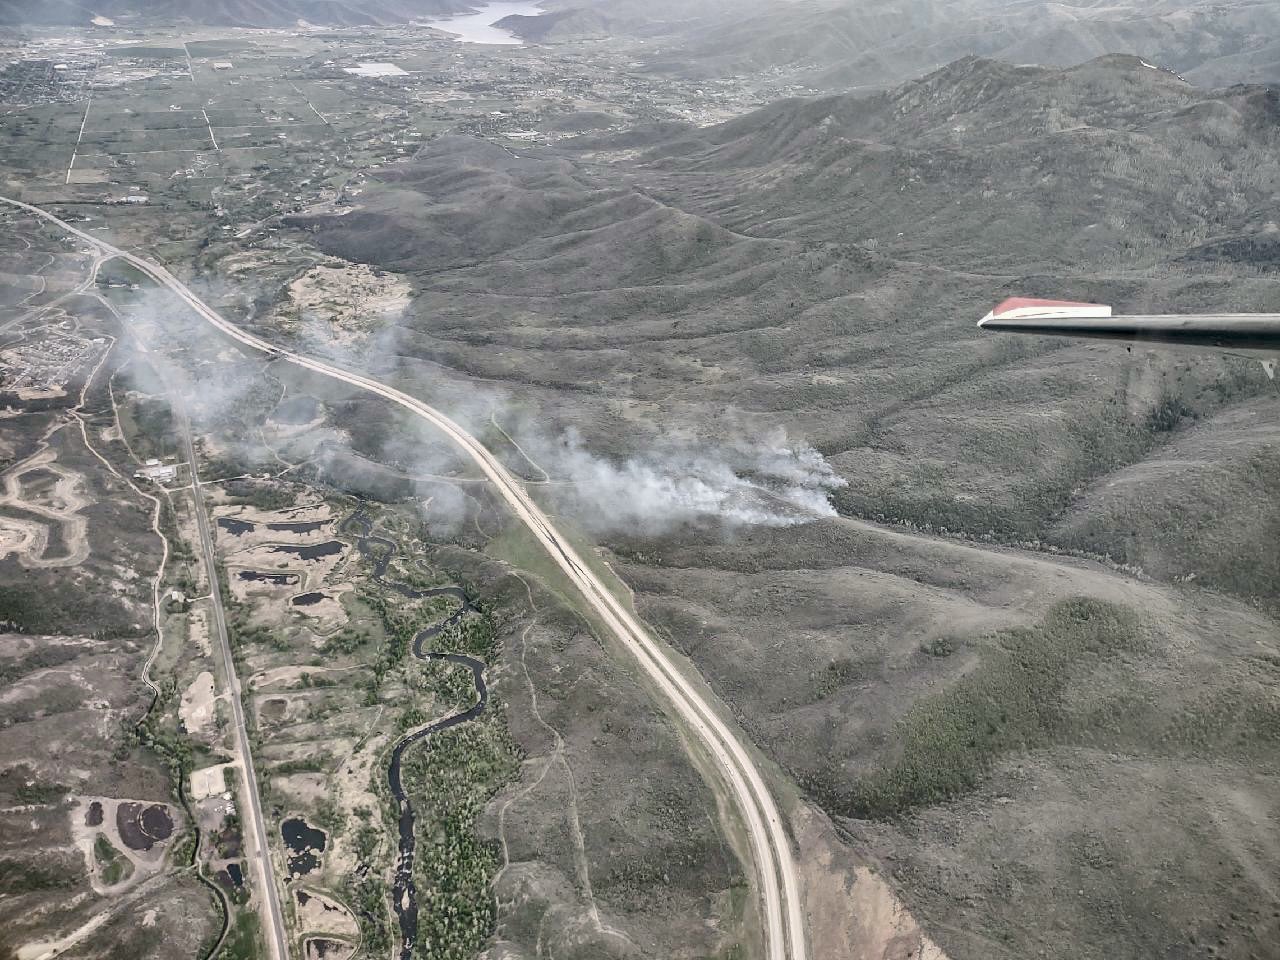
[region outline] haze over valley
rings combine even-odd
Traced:
[[[1111,304],[1117,313],[1280,312],[1280,14],[1270,2],[1111,4],[911,0],[547,0],[543,4],[396,0],[18,3],[0,9],[0,215],[5,219],[0,351],[0,957],[759,958],[1264,958],[1280,939],[1280,398],[1265,366],[1240,356],[995,335],[974,325],[995,303],[1019,295]]]

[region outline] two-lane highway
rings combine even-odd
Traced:
[[[228,634],[220,585],[212,530],[206,510],[192,434],[185,409],[179,404],[178,418],[189,468],[193,508],[209,583],[209,600],[212,617],[212,633],[223,665],[232,717],[232,723],[240,757],[242,819],[256,849],[256,861],[268,949],[273,960],[289,960],[288,940],[268,841],[268,825],[263,813],[242,702],[242,693]]]
[[[767,960],[807,960],[808,953],[797,869],[781,813],[748,749],[642,626],[596,576],[516,480],[484,446],[450,418],[420,400],[359,373],[284,350],[231,324],[199,299],[163,267],[125,252],[73,227],[37,207],[1,197],[0,201],[29,211],[129,263],[172,291],[208,323],[240,343],[314,372],[366,390],[404,408],[432,425],[464,451],[486,476],[514,514],[529,529],[608,630],[639,663],[686,728],[712,755],[739,809],[750,840],[764,916]]]

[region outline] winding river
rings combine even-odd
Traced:
[[[415,849],[415,815],[403,788],[401,773],[402,757],[406,749],[423,738],[474,719],[486,709],[488,695],[483,673],[485,664],[481,661],[461,654],[422,650],[425,644],[474,610],[462,588],[454,586],[419,589],[383,580],[396,548],[394,541],[372,534],[372,522],[362,508],[343,522],[342,532],[354,535],[359,552],[374,563],[373,578],[406,597],[414,600],[448,595],[460,601],[460,608],[440,622],[418,632],[412,639],[411,650],[415,657],[426,660],[441,660],[469,668],[472,673],[477,699],[471,707],[412,731],[400,739],[393,748],[387,781],[399,808],[399,850],[392,894],[393,907],[398,917],[401,934],[400,960],[411,960],[418,931],[418,907],[413,872]]]

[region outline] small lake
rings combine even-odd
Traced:
[[[327,520],[320,520],[316,521],[282,522],[266,523],[267,530],[282,532],[289,532],[297,534],[303,534],[317,531],[333,521]]]
[[[253,532],[255,529],[255,524],[251,522],[229,517],[222,517],[217,519],[216,523],[218,527],[226,531],[231,535],[238,537],[248,532]]]
[[[515,45],[521,44],[523,40],[508,31],[492,25],[498,21],[511,15],[538,16],[544,12],[536,2],[491,2],[479,6],[478,12],[440,19],[426,21],[427,26],[453,34],[458,41],[472,43]]]
[[[288,859],[290,873],[301,875],[309,873],[319,865],[319,854],[325,851],[327,838],[324,832],[311,826],[300,816],[285,820],[281,825],[282,838],[290,852]]]
[[[323,543],[312,545],[284,544],[271,547],[271,552],[290,554],[308,562],[329,556],[340,554],[345,548],[345,544],[339,541],[328,541]]]
[[[264,582],[279,586],[296,586],[299,582],[299,574],[291,573],[265,573],[248,570],[239,570],[238,577],[241,581],[252,582]]]

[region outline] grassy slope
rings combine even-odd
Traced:
[[[1275,305],[1273,277],[1216,240],[1262,234],[1276,175],[1274,100],[1258,90],[1205,94],[1123,57],[1074,70],[1042,72],[970,60],[877,100],[784,104],[720,128],[680,136],[641,162],[623,160],[594,175],[610,146],[595,139],[575,158],[516,158],[441,140],[355,215],[316,225],[325,248],[416,273],[420,307],[398,350],[509,386],[543,423],[578,426],[593,451],[620,456],[672,431],[704,444],[781,425],[815,443],[848,480],[841,510],[993,540],[1048,540],[1133,559],[1110,534],[1108,481],[1137,470],[1155,502],[1131,514],[1144,549],[1172,550],[1246,596],[1260,589],[1226,561],[1228,539],[1265,559],[1269,486],[1247,480],[1271,439],[1232,425],[1240,453],[1214,463],[1230,481],[1194,484],[1190,512],[1227,518],[1241,490],[1256,492],[1260,520],[1208,537],[1156,542],[1167,504],[1188,492],[1177,471],[1143,471],[1271,390],[1259,369],[1229,360],[1179,360],[1055,342],[1016,344],[977,335],[972,323],[993,301],[1017,291],[1100,299],[1128,309],[1264,308]],[[692,659],[757,740],[833,812],[875,816],[844,824],[865,848],[891,858],[906,895],[956,956],[1103,956],[1106,943],[1136,954],[1183,952],[1213,924],[1233,925],[1227,954],[1245,957],[1268,936],[1261,909],[1277,885],[1254,851],[1277,849],[1265,795],[1276,773],[1268,684],[1275,623],[1217,596],[1145,588],[1102,568],[876,530],[845,520],[784,531],[681,530],[664,538],[613,534],[641,608]],[[1234,908],[1233,872],[1249,876],[1248,917]],[[1183,885],[1174,893],[1147,889],[1162,870]],[[1137,610],[1155,646],[1134,647]],[[1127,833],[1149,844],[1141,857],[1123,850]],[[1097,615],[1082,627],[1066,614],[1084,609]],[[1013,861],[1022,871],[1010,880],[996,869]],[[1231,796],[1212,794],[1215,769]],[[1154,898],[1142,912],[1129,890]]]

